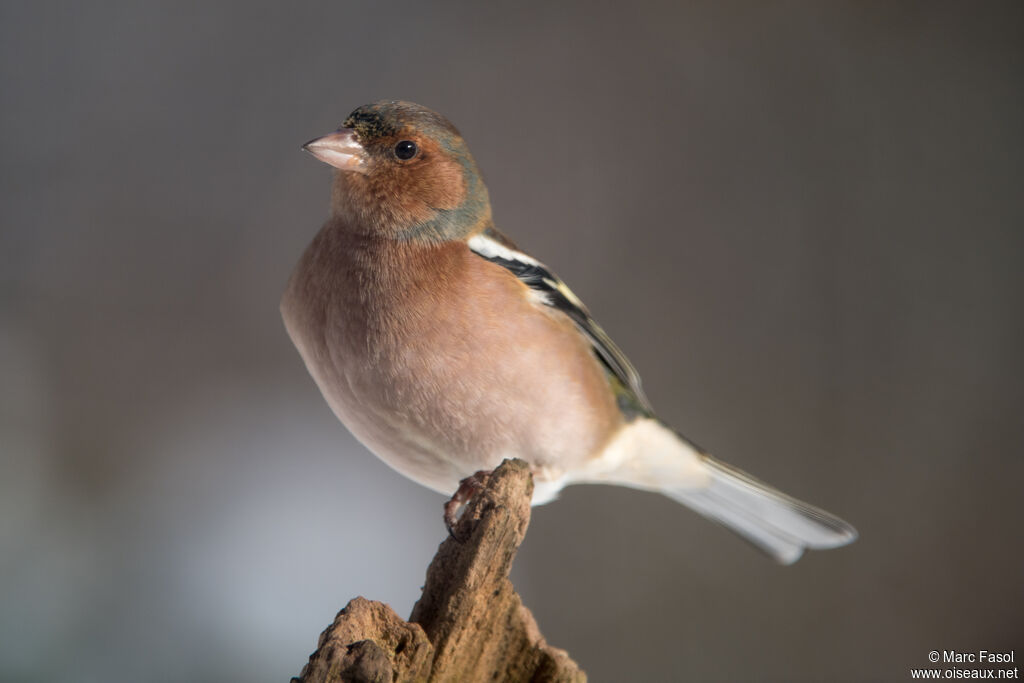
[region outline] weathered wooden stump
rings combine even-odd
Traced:
[[[528,609],[523,605],[508,577],[513,558],[524,538],[529,521],[533,483],[527,464],[513,459],[498,467],[483,489],[472,499],[454,531],[461,541],[450,537],[441,544],[427,571],[425,586],[408,622],[402,620],[388,605],[359,598],[352,600],[320,636],[318,647],[296,681],[303,683],[385,683],[411,681],[476,681],[585,682],[586,676],[564,651],[547,645]]]

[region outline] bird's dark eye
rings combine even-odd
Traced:
[[[418,147],[415,142],[407,140],[400,141],[395,147],[394,152],[396,157],[401,160],[408,160],[414,157],[418,152]]]

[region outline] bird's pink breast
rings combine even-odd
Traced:
[[[519,457],[554,470],[570,469],[596,454],[622,422],[600,366],[568,319],[535,306],[515,277],[471,253],[461,242],[432,247],[379,244],[350,245],[346,250],[321,240],[323,232],[299,265],[282,305],[288,330],[331,408],[354,435],[390,466],[422,484],[445,493],[453,491],[459,479],[481,469],[491,469],[506,457]],[[329,281],[318,282],[316,263],[326,256],[332,257]]]

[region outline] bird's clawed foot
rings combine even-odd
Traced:
[[[484,488],[491,475],[491,471],[481,470],[462,480],[458,488],[450,500],[444,504],[444,521],[449,534],[457,541],[462,542],[466,539],[459,538],[455,531],[455,526],[464,507],[473,497],[476,493]]]

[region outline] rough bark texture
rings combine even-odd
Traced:
[[[427,571],[425,587],[408,623],[403,621],[386,605],[356,597],[338,614],[333,624],[321,635],[318,646],[296,682],[307,683],[427,681],[478,681],[585,682],[586,676],[564,651],[547,646],[529,610],[524,606],[508,578],[511,563],[528,527],[533,484],[527,464],[515,459],[502,464],[473,498],[454,531],[458,539],[445,539]]]
[[[429,678],[434,650],[420,625],[405,622],[387,605],[358,597],[350,601],[336,617],[332,625],[320,635],[317,650],[311,657],[298,680],[312,682],[329,682],[340,681],[366,683],[389,683],[396,680],[425,681]]]

